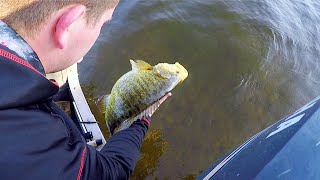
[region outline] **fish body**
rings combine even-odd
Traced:
[[[164,63],[160,63],[155,66],[152,66],[144,61],[138,60],[136,61],[130,60],[132,66],[132,70],[123,75],[115,84],[112,89],[110,95],[106,96],[104,100],[105,108],[105,118],[110,132],[113,133],[128,127],[138,118],[144,115],[143,112],[149,107],[174,88],[178,84],[182,82],[187,78],[188,74],[186,69],[178,63],[172,64]]]

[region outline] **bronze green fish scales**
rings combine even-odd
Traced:
[[[130,60],[132,66],[132,70],[123,75],[115,84],[112,89],[111,94],[104,97],[103,102],[105,106],[105,117],[109,130],[112,134],[128,127],[137,119],[145,115],[145,110],[152,105],[156,103],[162,97],[172,90],[176,85],[182,82],[187,78],[188,74],[187,70],[183,66],[178,63],[172,64],[164,63],[160,63],[154,66],[151,65],[141,60],[134,61]]]

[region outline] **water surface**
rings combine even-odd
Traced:
[[[131,69],[129,59],[142,59],[152,64],[163,62],[173,63],[179,61],[189,72],[189,77],[185,82],[173,90],[173,96],[156,112],[148,136],[143,145],[141,156],[132,179],[162,179],[193,178],[220,157],[243,142],[250,137],[320,94],[319,84],[320,26],[320,3],[315,0],[280,0],[276,1],[260,0],[253,1],[243,0],[224,1],[216,0],[122,0],[117,8],[112,21],[103,28],[99,39],[80,66],[80,78],[87,91],[87,97],[96,98],[101,95],[109,93],[113,85],[119,77]],[[96,116],[104,126],[103,116],[93,107]]]

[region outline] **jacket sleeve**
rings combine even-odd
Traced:
[[[84,173],[84,179],[128,179],[132,172],[134,168],[139,155],[141,146],[145,135],[148,129],[148,125],[145,121],[137,120],[130,127],[126,129],[114,134],[108,141],[101,151],[96,151],[92,146],[87,146],[88,151]]]

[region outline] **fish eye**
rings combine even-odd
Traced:
[[[178,74],[181,72],[177,71],[175,72]]]

